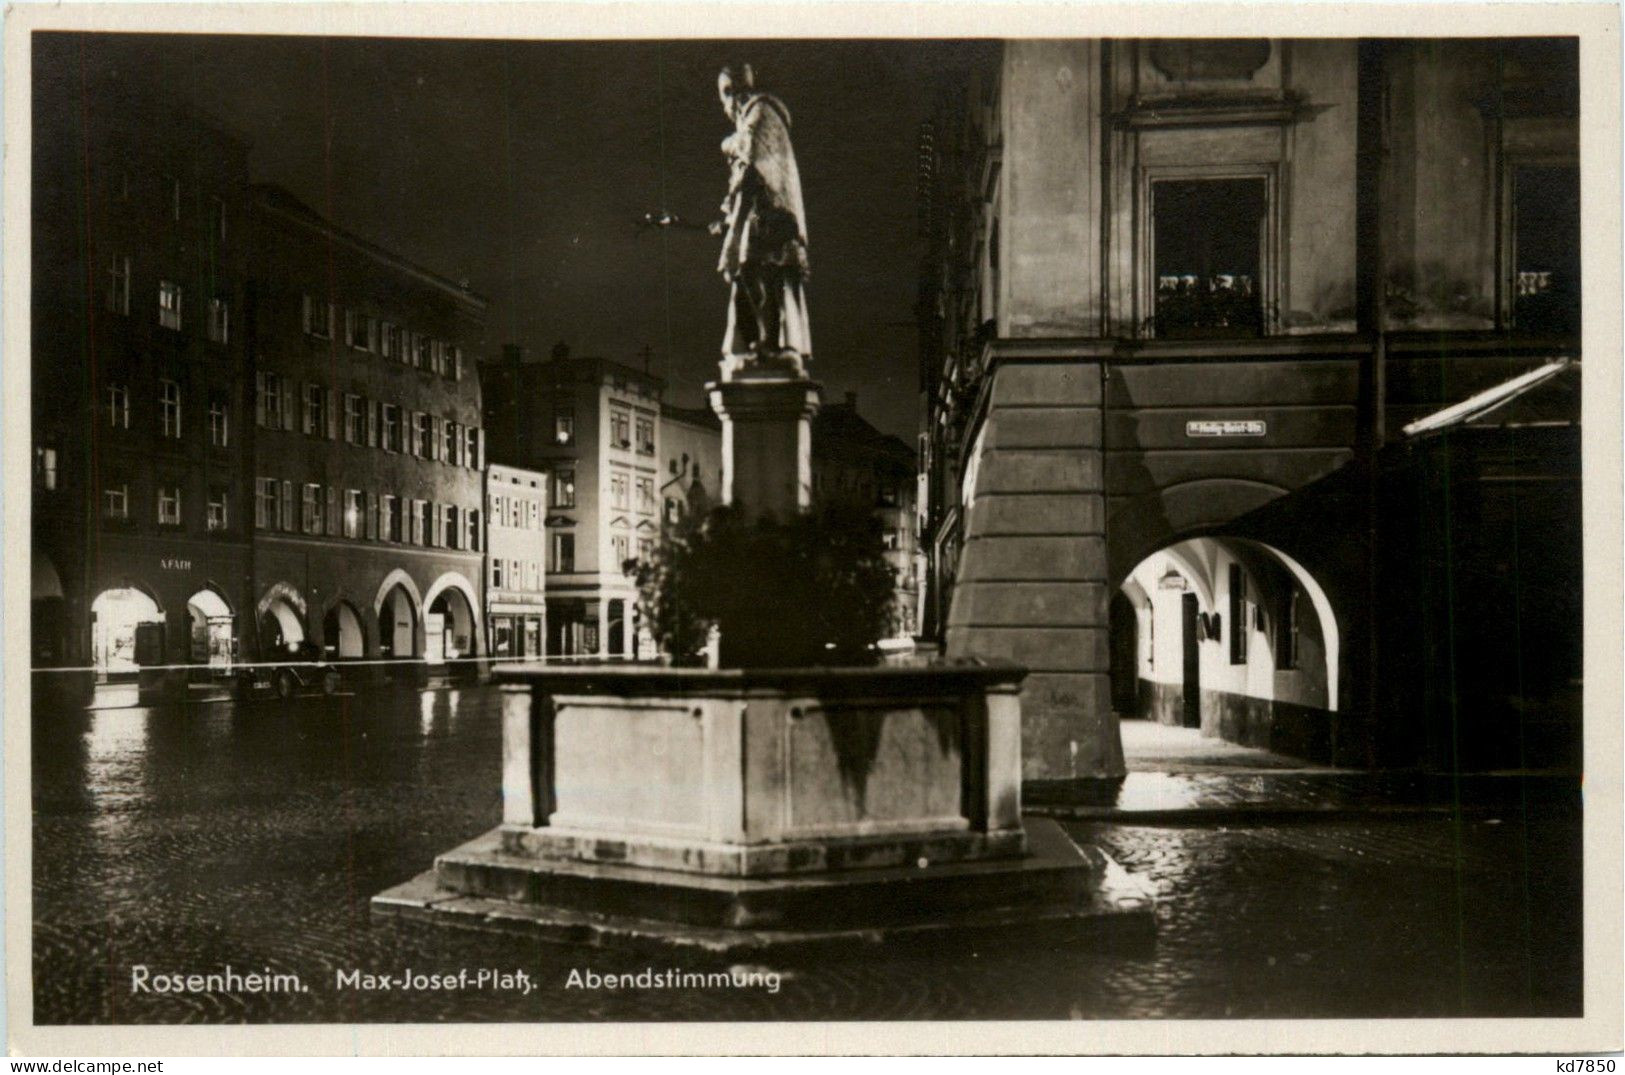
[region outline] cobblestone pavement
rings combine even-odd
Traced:
[[[1074,822],[1074,837],[1095,843],[1158,886],[1160,929],[1153,948],[1127,951],[987,951],[949,960],[923,951],[782,969],[781,989],[595,991],[567,988],[570,973],[700,968],[621,954],[553,947],[507,936],[368,922],[367,898],[427,867],[434,855],[493,826],[499,816],[499,714],[493,691],[475,689],[252,705],[36,714],[34,722],[35,1019],[40,1022],[489,1021],[1542,1015],[1579,1014],[1579,823],[1573,812],[1543,809],[1459,818],[1432,815],[1243,826],[1160,827]],[[335,989],[336,970],[444,973],[466,968],[524,969],[538,985],[529,995],[489,990],[364,991]],[[132,966],[159,974],[270,970],[297,974],[309,992],[167,996],[131,992]]]

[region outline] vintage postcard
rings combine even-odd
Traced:
[[[1620,1050],[1620,54],[1618,9],[1598,5],[1244,6],[14,5],[5,35],[7,1044],[14,1054],[1583,1052]]]

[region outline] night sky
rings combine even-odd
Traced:
[[[728,180],[718,143],[732,130],[715,97],[715,72],[731,58],[753,63],[759,86],[787,102],[805,194],[812,266],[809,292],[816,376],[829,400],[857,390],[861,414],[911,442],[917,427],[916,335],[912,323],[919,251],[914,200],[917,125],[930,114],[935,79],[968,58],[975,45],[928,42],[515,42],[339,38],[106,35],[88,39],[91,65],[176,99],[247,139],[253,180],[280,184],[335,222],[453,280],[463,280],[491,301],[484,354],[516,341],[544,359],[554,343],[641,366],[643,347],[652,348],[651,369],[669,380],[668,401],[701,406],[701,385],[716,375],[727,291],[714,269],[721,240],[691,229],[637,230],[635,220],[662,207],[700,224],[715,217]]]

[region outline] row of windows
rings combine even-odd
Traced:
[[[630,474],[612,470],[610,477],[611,503],[613,508],[625,510],[630,508],[629,496]],[[637,503],[638,511],[651,515],[655,509],[654,481],[652,477],[642,475],[636,479]]]
[[[458,345],[407,329],[358,310],[347,308],[342,310],[342,342],[352,350],[378,354],[382,357],[453,380],[461,380],[464,365],[462,349]],[[313,339],[332,339],[339,326],[340,307],[333,303],[325,303],[306,293],[302,298],[302,330]]]
[[[155,493],[156,522],[161,526],[180,527],[184,525],[182,485],[176,483],[165,483],[157,486]],[[102,514],[105,519],[120,521],[131,520],[132,496],[128,480],[104,484],[102,491]],[[226,530],[229,524],[228,503],[228,490],[223,487],[211,487],[206,499],[205,520],[207,530],[213,532]]]
[[[184,189],[181,181],[176,175],[159,175],[158,202],[166,216],[175,222],[183,221]],[[218,196],[211,195],[207,197],[208,225],[211,236],[218,242],[225,241],[227,230],[227,213],[225,201]],[[121,203],[129,203],[134,187],[132,172],[122,169],[111,178],[111,193],[114,200]]]
[[[633,433],[635,428],[637,453],[643,455],[655,455],[655,425],[654,418],[638,415],[634,421],[631,411],[612,405],[610,411],[610,447],[629,450],[633,445]]]
[[[533,497],[505,496],[494,491],[489,497],[490,520],[493,526],[505,526],[513,529],[538,530],[542,529],[542,507],[539,501]]]
[[[159,380],[159,389],[156,400],[159,431],[163,437],[177,440],[183,437],[185,412],[181,384],[175,380],[164,378]],[[109,427],[118,430],[131,429],[131,394],[127,383],[112,383],[105,386],[103,392],[104,412]],[[208,420],[211,446],[228,447],[230,439],[230,405],[224,393],[210,392],[208,404]]]
[[[110,257],[105,267],[105,306],[108,312],[129,317],[132,307],[133,264],[130,255],[116,254]],[[185,310],[184,289],[180,283],[162,278],[157,286],[157,320],[161,327],[178,332],[183,331]],[[227,343],[230,335],[230,307],[229,292],[223,288],[220,293],[208,297],[205,304],[205,327],[208,341],[221,344]]]
[[[479,552],[482,544],[480,510],[416,499],[306,482],[298,487],[299,499],[295,500],[296,482],[262,477],[256,479],[255,525],[258,529],[392,542]]]
[[[536,561],[494,557],[489,560],[488,571],[491,588],[515,591],[533,591],[540,592],[543,588],[540,563]]]
[[[484,430],[468,426],[424,412],[413,411],[353,393],[345,393],[308,381],[297,395],[293,379],[277,373],[261,371],[256,374],[256,421],[260,427],[293,431],[297,425],[305,434],[388,451],[479,470],[484,464]]]
[[[624,534],[616,534],[611,536],[612,556],[611,570],[624,571],[626,562],[631,558],[631,538]],[[647,561],[653,554],[653,539],[648,537],[639,537],[637,544],[637,554],[639,560]]]

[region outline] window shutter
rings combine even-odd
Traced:
[[[324,531],[328,534],[336,536],[342,534],[342,522],[339,509],[339,488],[330,484],[326,490],[326,515]]]
[[[327,437],[331,440],[337,440],[339,436],[340,420],[340,399],[338,389],[331,388],[326,391],[326,403]]]
[[[410,447],[410,454],[416,457],[423,457],[422,446],[418,434],[418,425],[420,418],[420,412],[411,411],[408,429],[408,435],[411,442]]]
[[[377,537],[377,501],[376,494],[367,491],[364,495],[364,534],[367,539],[374,541]]]
[[[266,386],[267,374],[263,371],[256,371],[255,396],[256,420],[258,427],[264,427],[266,423]]]
[[[430,460],[439,460],[441,452],[442,426],[443,420],[437,417],[431,416],[429,425],[430,429],[429,456]]]
[[[369,398],[364,401],[364,406],[366,418],[366,442],[369,447],[377,447],[379,438],[379,426],[378,401]]]
[[[294,427],[295,412],[298,408],[298,402],[292,394],[296,383],[290,378],[274,374],[280,378],[281,391],[280,391],[282,427],[285,431],[292,431]]]
[[[431,514],[432,524],[432,537],[431,544],[437,547],[444,546],[444,529],[443,506],[437,503],[432,506]]]
[[[281,528],[285,531],[295,530],[293,485],[289,479],[281,482]]]

